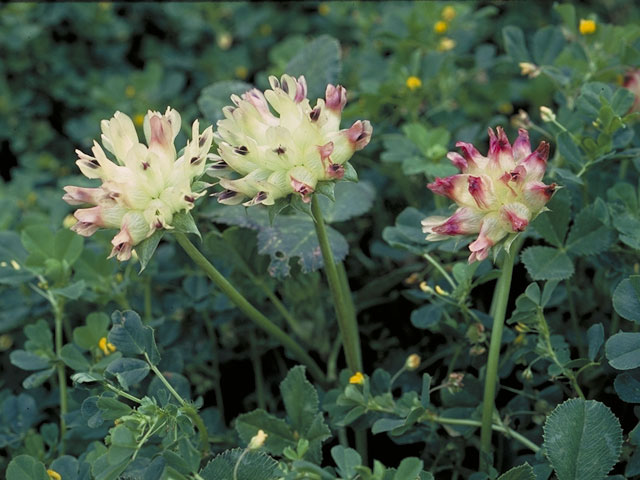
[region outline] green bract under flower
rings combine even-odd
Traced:
[[[164,115],[150,110],[144,118],[144,132],[148,146],[140,143],[133,123],[127,115],[117,111],[112,119],[101,121],[103,146],[117,159],[114,164],[95,140],[91,156],[76,149],[79,159],[76,163],[84,175],[91,179],[100,178],[103,184],[96,188],[66,186],[63,199],[71,205],[94,204],[92,208],[77,209],[74,215],[78,221],[71,229],[83,236],[91,236],[98,228],[117,228],[121,230],[112,240],[113,247],[110,257],[116,256],[118,260],[128,260],[131,256],[132,248],[161,228],[169,229],[175,213],[193,208],[195,199],[204,194],[192,192],[192,181],[204,173],[206,158],[211,146],[213,137],[212,126],[200,134],[198,120],[194,122],[192,128],[192,140],[187,143],[183,155],[178,158],[173,142],[180,130],[181,120],[179,113],[168,107]]]
[[[355,151],[363,148],[369,143],[372,131],[369,121],[356,121],[349,129],[339,130],[342,111],[346,103],[346,90],[341,86],[327,85],[325,99],[318,99],[314,109],[309,103],[305,78],[301,76],[297,79],[285,74],[281,79],[270,77],[271,89],[263,92],[253,88],[240,97],[233,95],[231,99],[235,106],[228,106],[223,109],[225,118],[217,122],[217,130],[214,137],[218,146],[219,156],[209,170],[209,174],[220,179],[220,184],[225,190],[217,194],[219,203],[253,205],[258,204],[273,205],[277,199],[296,192],[307,203],[318,182],[340,179],[344,176],[344,165],[351,157]]]
[[[550,145],[543,141],[532,153],[527,130],[520,129],[518,137],[512,146],[502,128],[498,126],[497,135],[489,128],[490,148],[486,157],[480,154],[473,145],[459,141],[456,146],[461,148],[463,155],[451,151],[447,156],[462,173],[444,178],[438,178],[427,186],[435,193],[446,196],[456,202],[459,207],[451,217],[428,217],[422,221],[423,231],[428,234],[427,240],[443,240],[455,235],[479,234],[476,240],[469,245],[470,252],[469,263],[487,258],[490,248],[509,234],[524,231],[528,225],[543,209],[557,188],[556,184],[546,185],[541,182],[545,172]]]

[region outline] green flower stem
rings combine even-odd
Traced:
[[[146,351],[144,354],[145,358],[151,369],[171,394],[174,396],[181,406],[184,412],[192,421],[196,427],[199,433],[202,451],[205,455],[208,454],[208,447],[209,441],[208,432],[202,419],[195,408],[182,398],[179,393],[175,390],[162,373],[151,361]]]
[[[318,198],[314,195],[311,208],[315,221],[315,228],[324,261],[324,268],[333,299],[338,323],[343,342],[343,346],[348,368],[353,372],[362,371],[361,351],[355,312],[349,299],[351,294],[346,279],[341,280],[331,249],[327,231],[323,218]]]
[[[61,352],[63,344],[63,307],[61,303],[57,301],[51,292],[48,292],[50,302],[53,308],[55,317],[55,351],[58,362],[56,366],[58,379],[60,410],[60,455],[65,455],[65,443],[66,425],[65,416],[68,412],[67,393],[67,386],[66,382],[65,365],[62,361],[61,356]]]
[[[514,261],[515,257],[522,242],[522,237],[514,241],[508,254],[505,250],[505,255],[501,269],[501,275],[496,285],[497,293],[494,297],[494,304],[491,309],[493,313],[493,324],[485,376],[485,384],[483,400],[480,451],[480,471],[488,471],[488,460],[492,453],[491,444],[492,420],[494,408],[500,350],[507,305],[509,297]]]
[[[102,384],[104,386],[110,390],[117,394],[138,404],[141,404],[142,402],[140,399],[106,382]]]
[[[452,287],[454,290],[457,286],[452,278],[439,262],[428,253],[424,253],[422,258],[424,258],[439,271]]]
[[[325,383],[325,375],[318,365],[298,343],[285,332],[272,322],[247,301],[245,297],[234,288],[231,284],[202,254],[191,242],[185,234],[177,232],[175,236],[178,242],[190,257],[207,275],[220,290],[245,314],[261,328],[273,337],[277,339],[282,345],[290,349],[300,361],[308,367],[311,374],[319,381]]]
[[[540,447],[522,435],[506,426],[492,423],[491,426],[492,430],[503,433],[521,443],[535,453],[539,452]],[[431,420],[437,423],[449,425],[472,426],[478,427],[482,426],[482,422],[476,420],[466,419],[461,419],[441,417],[430,418]]]

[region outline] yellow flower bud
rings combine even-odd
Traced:
[[[455,17],[456,15],[456,11],[454,7],[452,6],[446,6],[442,11],[441,16],[444,20],[448,22],[452,21]]]
[[[433,289],[428,285],[426,281],[422,281],[419,286],[420,290],[426,293],[433,293]]]
[[[579,30],[582,35],[587,35],[594,34],[596,30],[596,22],[593,20],[585,19],[581,19],[580,22],[579,26]]]
[[[525,334],[524,333],[520,333],[514,340],[514,344],[517,345],[518,345],[522,344],[525,338]]]
[[[260,429],[255,436],[252,437],[249,443],[247,448],[250,450],[255,450],[263,446],[268,436],[267,432],[266,434],[262,429]]]
[[[231,46],[233,40],[232,36],[228,32],[224,32],[218,36],[217,41],[218,47],[222,50],[228,50]]]
[[[518,322],[515,328],[515,330],[519,333],[525,333],[530,331],[529,327],[525,324],[521,322]]]
[[[144,115],[140,114],[136,114],[134,117],[134,124],[139,127],[143,125],[144,121]]]
[[[413,91],[421,87],[422,85],[421,79],[415,76],[409,76],[406,81],[406,85],[409,89]]]
[[[47,473],[51,480],[62,480],[62,476],[57,472],[51,469],[49,469],[48,468]]]
[[[521,70],[521,75],[525,75],[530,78],[534,78],[540,75],[541,72],[539,67],[533,63],[527,62],[519,62],[519,66]]]
[[[71,214],[68,214],[63,220],[63,224],[62,222],[63,227],[69,229],[72,227],[76,224],[78,220]]]
[[[447,296],[448,296],[448,293],[442,289],[439,285],[436,285],[435,287],[435,291],[438,295]]]
[[[452,39],[447,37],[443,37],[439,42],[437,49],[442,52],[449,51],[455,48],[456,44],[455,40]]]
[[[103,351],[104,355],[109,355],[117,350],[116,349],[116,348],[112,343],[108,342],[107,338],[105,337],[101,337],[98,343],[98,347]]]
[[[541,119],[545,122],[552,122],[556,120],[556,117],[554,113],[550,108],[545,106],[541,106],[540,109],[540,113]]]
[[[11,335],[7,334],[2,334],[4,335],[0,335],[0,351],[4,351],[8,350],[12,347],[13,343],[13,339]]]
[[[354,384],[363,385],[365,381],[364,375],[359,371],[350,377],[349,382],[350,384]]]
[[[129,98],[131,98],[135,96],[136,90],[134,86],[130,85],[128,85],[125,90],[125,95]]]
[[[246,79],[248,75],[248,71],[247,67],[243,66],[239,66],[235,68],[235,74],[238,78],[242,79]]]
[[[323,16],[325,16],[329,14],[330,12],[330,7],[328,3],[324,2],[318,6],[318,13]]]
[[[14,270],[20,270],[21,268],[19,264],[16,260],[12,259],[10,262],[11,265]]]
[[[448,26],[447,22],[443,21],[439,21],[435,23],[434,28],[435,33],[439,34],[443,34],[448,30]]]
[[[406,369],[411,371],[415,370],[420,366],[421,360],[420,356],[416,354],[412,354],[407,357],[405,364]]]

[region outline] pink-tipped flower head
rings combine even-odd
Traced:
[[[98,228],[119,229],[112,241],[113,247],[110,257],[116,256],[118,260],[127,260],[136,245],[159,229],[169,229],[175,213],[193,208],[194,200],[203,194],[192,192],[192,182],[204,173],[206,159],[213,140],[213,129],[209,126],[201,135],[197,119],[192,125],[192,140],[187,142],[183,155],[177,158],[174,140],[180,130],[181,120],[179,113],[169,107],[164,114],[149,111],[144,120],[144,132],[148,146],[140,143],[133,123],[128,116],[117,111],[112,119],[101,121],[102,144],[115,157],[115,161],[110,160],[100,145],[95,141],[90,156],[77,149],[78,159],[77,164],[85,177],[102,180],[101,186],[94,188],[66,186],[63,200],[72,205],[88,204],[94,207],[77,209],[74,215],[78,221],[71,229],[82,236],[91,236]]]
[[[624,78],[623,86],[633,92],[635,96],[634,102],[629,112],[640,112],[640,69],[635,69],[627,72]]]
[[[455,235],[479,235],[469,246],[470,252],[469,263],[487,258],[492,247],[508,235],[524,231],[532,220],[542,211],[556,189],[556,184],[547,185],[542,182],[549,152],[549,145],[543,141],[532,153],[527,130],[520,129],[517,140],[511,145],[503,129],[499,126],[495,132],[489,128],[490,145],[487,156],[482,156],[473,145],[461,141],[456,144],[463,153],[450,152],[447,156],[462,173],[444,178],[438,178],[426,186],[435,193],[452,199],[459,207],[451,217],[427,217],[422,223],[424,233],[428,233],[427,240],[433,241],[442,240]]]
[[[208,174],[219,179],[219,184],[224,190],[217,194],[218,202],[226,204],[242,204],[249,206],[258,204],[273,205],[277,199],[293,194],[301,197],[304,202],[309,202],[318,182],[342,179],[345,173],[345,165],[355,152],[365,147],[370,142],[372,127],[368,121],[357,121],[348,129],[339,129],[343,109],[347,100],[347,91],[341,86],[327,85],[325,99],[318,99],[314,107],[310,105],[307,95],[307,85],[304,76],[296,78],[284,74],[280,79],[272,76],[269,80],[271,88],[263,92],[253,89],[240,96],[232,96],[233,107],[225,107],[223,111],[225,118],[219,121],[214,138],[218,146],[218,157],[208,170]]]

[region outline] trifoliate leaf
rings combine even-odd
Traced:
[[[515,467],[498,477],[498,480],[537,480],[535,475],[532,467],[526,462],[525,464]]]
[[[562,280],[571,277],[574,272],[574,267],[573,263],[567,254],[559,249],[545,246],[534,246],[526,249],[522,252],[522,260],[530,276],[535,280]]]

